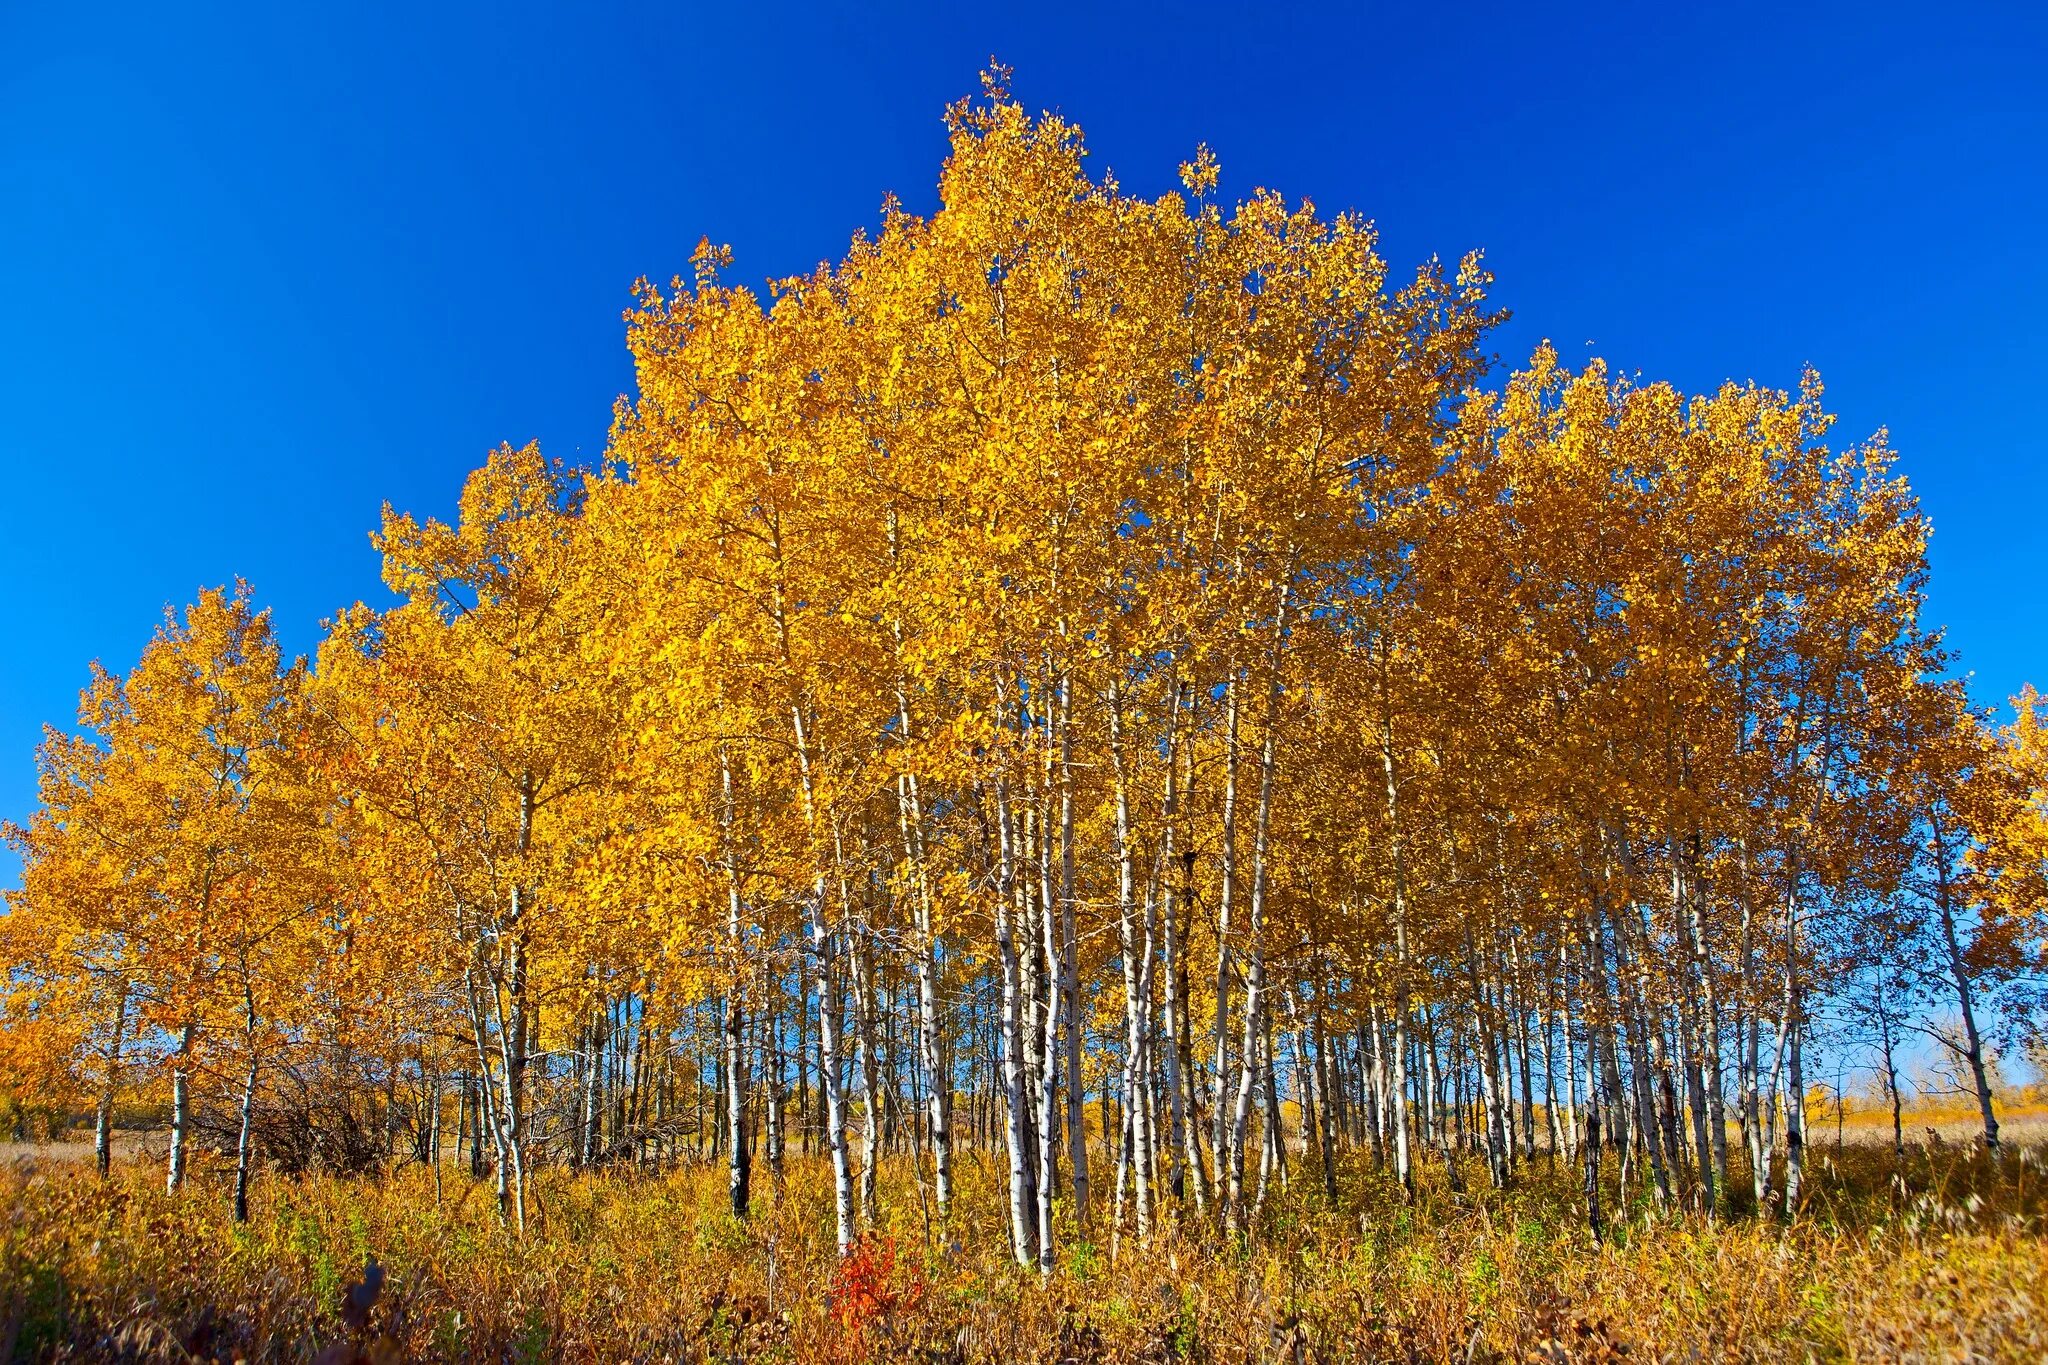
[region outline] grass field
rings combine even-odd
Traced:
[[[536,1179],[532,1232],[523,1242],[499,1224],[489,1184],[415,1165],[372,1179],[259,1179],[248,1225],[229,1220],[225,1170],[204,1163],[183,1195],[165,1196],[159,1166],[131,1155],[102,1183],[77,1144],[16,1150],[0,1174],[0,1359],[368,1360],[1456,1361],[1890,1359],[2029,1361],[2048,1359],[2048,1169],[2039,1146],[2015,1142],[1999,1159],[1953,1141],[1915,1143],[1901,1161],[1859,1121],[1836,1153],[1831,1127],[1816,1126],[1811,1195],[1799,1219],[1707,1218],[1654,1209],[1638,1190],[1600,1248],[1579,1222],[1575,1172],[1536,1159],[1507,1191],[1489,1191],[1475,1162],[1459,1195],[1433,1166],[1413,1202],[1365,1162],[1347,1165],[1336,1202],[1303,1180],[1273,1197],[1255,1239],[1232,1245],[1192,1217],[1142,1244],[1064,1219],[1059,1265],[1047,1279],[1008,1264],[995,1164],[967,1155],[952,1226],[935,1226],[907,1162],[884,1169],[875,1229],[846,1263],[833,1256],[829,1178],[822,1162],[793,1160],[779,1189],[763,1175],[754,1218],[741,1224],[724,1212],[722,1167],[598,1174],[545,1171]]]

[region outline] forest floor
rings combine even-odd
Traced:
[[[723,1166],[535,1175],[526,1237],[501,1225],[489,1183],[411,1163],[374,1178],[258,1176],[247,1225],[230,1221],[226,1168],[204,1159],[180,1197],[164,1195],[160,1166],[131,1154],[105,1183],[92,1174],[89,1146],[0,1162],[0,1359],[355,1360],[1285,1361],[2048,1360],[2048,1152],[2017,1139],[1996,1159],[1969,1144],[1916,1137],[1902,1160],[1855,1122],[1838,1152],[1829,1125],[1815,1124],[1808,1198],[1795,1221],[1661,1211],[1633,1179],[1625,1203],[1608,1166],[1609,1236],[1597,1246],[1583,1224],[1577,1171],[1536,1158],[1504,1192],[1486,1189],[1483,1163],[1467,1161],[1460,1193],[1432,1163],[1411,1201],[1363,1156],[1345,1163],[1335,1201],[1298,1161],[1290,1184],[1271,1193],[1253,1239],[1230,1242],[1193,1214],[1141,1244],[1130,1232],[1082,1231],[1063,1207],[1056,1265],[1045,1278],[1010,1264],[997,1156],[962,1151],[953,1220],[941,1228],[907,1158],[884,1164],[874,1229],[844,1263],[833,1255],[830,1177],[822,1159],[792,1157],[780,1183],[759,1171],[754,1217],[742,1224],[725,1211]]]

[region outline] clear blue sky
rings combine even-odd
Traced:
[[[612,400],[631,382],[619,316],[634,277],[680,274],[700,234],[733,245],[738,277],[791,273],[838,253],[889,190],[928,208],[944,146],[941,113],[993,54],[1015,67],[1018,94],[1083,124],[1096,157],[1135,191],[1162,191],[1199,140],[1215,146],[1229,192],[1265,185],[1375,217],[1395,264],[1484,247],[1514,318],[1498,348],[1512,362],[1540,339],[1697,390],[1731,377],[1790,387],[1807,361],[1820,367],[1849,437],[1887,424],[1937,529],[1932,606],[1988,703],[2048,674],[2042,518],[2048,503],[2048,265],[2048,32],[2037,5],[1946,5],[1663,17],[1660,6],[1362,6],[1335,22],[1304,7],[921,11],[884,5],[620,8],[594,19],[572,5],[394,9],[0,4],[0,777],[0,815],[27,815],[38,727],[69,720],[90,658],[126,669],[166,604],[241,573],[273,607],[289,649],[311,650],[321,616],[380,589],[367,537],[382,502],[445,515],[464,472],[500,439],[587,461],[601,453]]]

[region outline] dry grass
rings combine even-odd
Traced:
[[[1915,1146],[1926,1142],[1932,1133],[1946,1143],[1967,1145],[1980,1139],[1983,1125],[1973,1103],[1917,1104],[1902,1114],[1905,1141]],[[2048,1104],[2036,1102],[1998,1106],[1997,1115],[2002,1141],[2024,1146],[2048,1144]],[[1891,1114],[1887,1107],[1866,1102],[1846,1106],[1839,1123],[1843,1142],[1889,1145],[1893,1139]],[[1819,1148],[1833,1144],[1838,1125],[1832,1105],[1816,1103],[1809,1114],[1812,1142]]]
[[[1993,1159],[1964,1147],[1917,1148],[1898,1164],[1883,1147],[1817,1145],[1813,1200],[1794,1225],[1661,1214],[1639,1203],[1602,1249],[1578,1225],[1571,1173],[1533,1165],[1509,1192],[1454,1196],[1435,1172],[1411,1205],[1377,1172],[1353,1166],[1334,1205],[1301,1184],[1274,1200],[1257,1241],[1233,1247],[1193,1222],[1142,1247],[1065,1227],[1060,1264],[1048,1281],[1008,1266],[992,1164],[965,1158],[954,1226],[930,1227],[907,1164],[885,1171],[882,1227],[849,1268],[832,1257],[829,1186],[821,1162],[794,1162],[780,1191],[763,1190],[756,1218],[743,1226],[722,1214],[722,1169],[538,1177],[532,1233],[523,1243],[499,1225],[489,1189],[447,1169],[438,1205],[430,1171],[409,1165],[377,1181],[263,1179],[246,1227],[228,1221],[223,1171],[203,1169],[183,1197],[164,1196],[157,1167],[131,1161],[104,1185],[80,1162],[42,1160],[0,1169],[0,1345],[21,1359],[1098,1361],[2037,1360],[2048,1358],[2048,1173],[2035,1150]],[[373,1300],[360,1284],[372,1256],[386,1276]]]
[[[56,1139],[38,1142],[26,1141],[0,1141],[0,1163],[19,1165],[60,1164],[68,1162],[91,1163],[95,1156],[94,1142],[90,1134],[71,1133]],[[133,1160],[139,1156],[160,1159],[167,1150],[167,1136],[159,1133],[126,1131],[115,1132],[111,1145],[113,1157],[118,1161]]]

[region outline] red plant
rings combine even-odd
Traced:
[[[913,1310],[922,1298],[924,1286],[913,1265],[899,1281],[896,1250],[893,1238],[868,1234],[847,1251],[834,1269],[829,1298],[832,1313],[853,1343],[864,1343],[871,1328],[899,1312]]]

